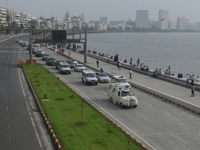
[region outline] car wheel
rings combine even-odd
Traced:
[[[95,85],[98,85],[98,82],[96,82]]]
[[[138,105],[134,105],[134,108],[138,107],[136,106]]]
[[[84,83],[84,80],[82,78],[82,83]]]
[[[71,72],[68,73],[71,74]]]

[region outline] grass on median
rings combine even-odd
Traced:
[[[120,131],[103,116],[85,102],[74,92],[63,83],[42,66],[38,64],[31,65],[29,64],[25,64],[24,69],[41,104],[42,108],[46,115],[51,125],[56,133],[64,148],[70,150],[133,150],[139,150],[140,148],[136,145],[126,136]]]

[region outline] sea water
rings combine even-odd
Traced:
[[[179,72],[184,74],[193,74],[196,76],[200,76],[200,67],[199,63],[200,53],[200,33],[158,33],[108,33],[88,34],[88,50],[94,50],[94,49],[98,52],[106,54],[113,56],[117,53],[121,61],[125,59],[129,61],[131,57],[133,60],[133,64],[136,64],[137,59],[140,58],[140,62],[145,64],[151,69],[161,68],[163,72],[165,70],[170,66],[171,68],[171,73],[178,74]]]

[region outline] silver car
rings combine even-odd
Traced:
[[[110,81],[110,79],[108,75],[104,72],[98,72],[97,71],[96,76],[98,80],[98,82],[105,83],[109,83]]]

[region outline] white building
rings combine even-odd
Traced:
[[[143,28],[149,28],[149,14],[148,10],[136,10],[136,17],[135,21],[136,25],[136,28],[140,27]]]
[[[185,16],[180,16],[182,17],[178,17],[177,20],[177,30],[185,30]]]
[[[168,26],[170,30],[175,29],[176,29],[176,26],[175,21],[169,21],[169,22]]]
[[[169,11],[167,10],[159,10],[158,20],[159,28],[163,30],[168,30],[169,28],[168,27],[169,15]]]
[[[80,17],[82,22],[85,22],[85,16],[82,12],[81,15],[78,16]]]
[[[7,17],[7,13],[6,8],[0,7],[0,24],[4,26],[8,26],[8,23],[6,17]]]

